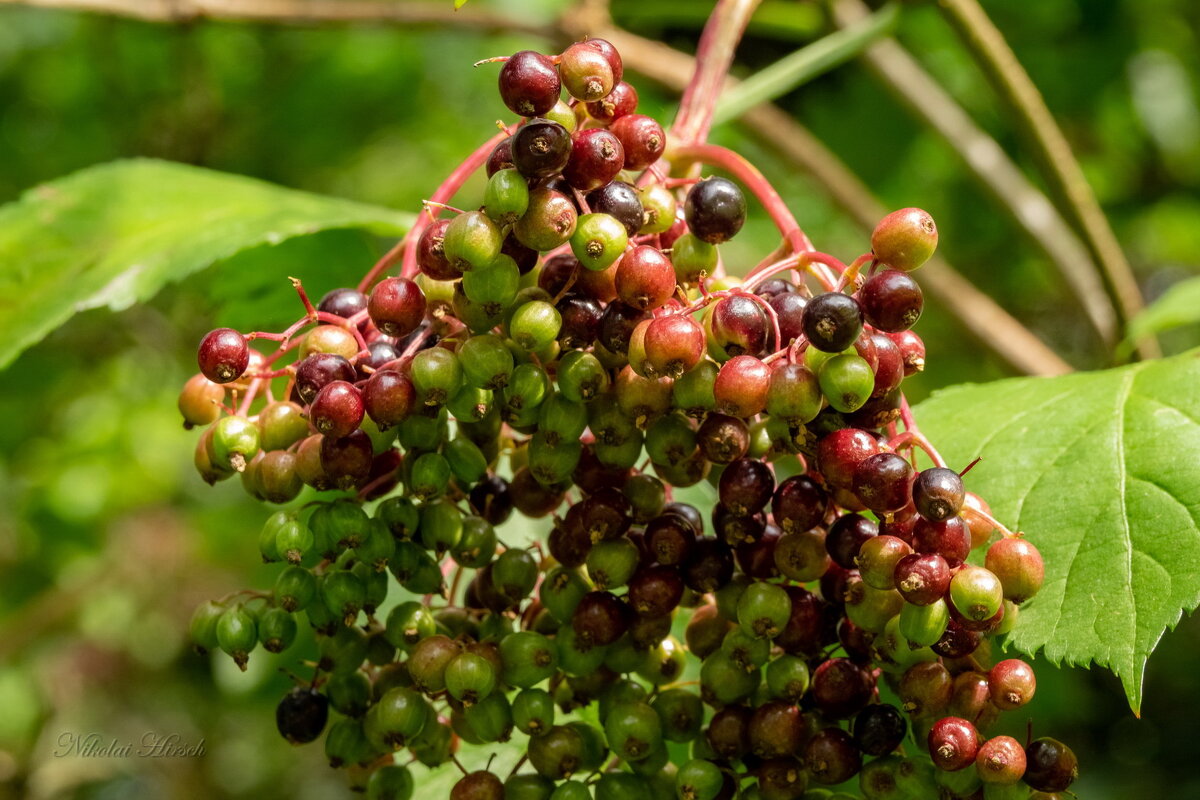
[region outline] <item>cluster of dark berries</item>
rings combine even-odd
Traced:
[[[486,770],[464,775],[452,800],[812,799],[857,776],[866,798],[1011,798],[1066,790],[1076,774],[1075,756],[1060,742],[982,736],[1001,711],[1021,708],[1035,693],[1034,672],[1021,660],[993,660],[989,637],[1005,634],[1042,582],[1043,562],[1033,545],[999,525],[914,426],[899,387],[924,364],[924,345],[910,329],[922,313],[922,292],[910,274],[933,253],[938,233],[927,213],[905,208],[880,222],[868,253],[848,266],[815,251],[793,252],[737,280],[724,277],[718,246],[740,230],[748,208],[741,185],[724,177],[669,176],[665,130],[644,114],[610,43],[591,38],[552,58],[526,50],[503,60],[500,96],[523,120],[477,161],[490,176],[479,210],[432,207],[408,241],[404,275],[325,295],[303,318],[282,335],[213,330],[199,346],[200,369],[179,398],[186,423],[206,426],[196,452],[196,467],[210,483],[237,474],[256,498],[288,504],[307,486],[324,493],[301,508],[274,512],[258,535],[263,560],[282,564],[273,588],[201,605],[191,627],[198,647],[223,649],[242,667],[258,644],[275,653],[291,647],[303,622],[317,635],[316,676],[288,693],[277,709],[279,731],[294,744],[324,738],[330,765],[348,768],[371,798],[411,798],[410,756],[431,767],[447,763],[463,743],[482,746],[519,737],[526,757],[506,780]],[[553,520],[548,538],[525,548],[505,544],[496,532],[514,513]],[[718,493],[711,510],[673,499],[673,490],[707,481]],[[269,357],[249,348],[252,338],[279,342]],[[939,465],[919,471],[918,449]],[[698,680],[685,680],[691,659],[699,659]],[[986,566],[966,563],[975,549]]]

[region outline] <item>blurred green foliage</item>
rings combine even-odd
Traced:
[[[336,231],[249,251],[123,313],[84,312],[0,375],[0,639],[0,797],[331,797],[344,791],[314,745],[293,751],[275,734],[271,709],[290,681],[259,651],[248,675],[189,653],[181,633],[196,602],[271,579],[256,563],[255,535],[266,513],[231,482],[207,488],[190,467],[194,435],[180,429],[173,398],[194,367],[192,349],[204,331],[218,325],[276,330],[298,315],[286,275],[300,275],[313,296],[356,280],[388,244],[357,232]],[[521,36],[456,28],[361,26],[289,27],[202,23],[167,27],[101,16],[0,7],[0,203],[41,181],[118,157],[167,158],[410,211],[503,115],[491,68],[470,68],[475,59],[551,44]],[[1149,298],[1200,270],[1200,6],[1190,0],[993,0],[985,3],[1038,84],[1084,165]],[[943,254],[1074,364],[1093,367],[1110,361],[1046,259],[978,187],[945,143],[919,125],[859,66],[852,63],[781,100],[822,138],[891,206],[922,205],[940,222]],[[1078,792],[1086,798],[1200,796],[1191,734],[1200,691],[1191,669],[1200,651],[1200,624],[1192,617],[1166,637],[1148,667],[1142,721],[1131,718],[1118,683],[1109,674],[1038,666],[1040,688],[1030,711],[1037,735],[1053,735],[1074,745],[1085,770]],[[931,3],[905,5],[898,35],[988,131],[1035,176],[1007,114]],[[866,237],[829,204],[819,187],[760,144],[752,131],[731,124],[714,132],[714,139],[742,150],[771,178],[819,246],[849,259],[866,248]],[[1002,377],[1007,369],[935,306],[918,327],[929,346],[929,369],[913,386],[915,399],[942,385]],[[820,3],[767,2],[734,69],[746,74],[830,29]],[[614,17],[637,32],[691,51],[710,2],[615,0]],[[205,744],[203,759],[56,757],[64,734],[139,742],[148,731]],[[773,245],[769,222],[755,218],[726,254],[730,265],[750,266]],[[568,6],[560,0],[471,0],[525,21],[548,20]],[[666,119],[675,99],[639,80],[644,109]],[[1195,327],[1163,336],[1170,352],[1200,344]],[[1023,735],[1025,716],[1005,723]]]

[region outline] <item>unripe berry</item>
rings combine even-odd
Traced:
[[[873,231],[871,239],[872,251],[876,259],[894,269],[906,272],[914,270],[928,260],[937,247],[938,235],[936,224],[928,213],[918,208],[905,208],[893,212],[884,217]]]

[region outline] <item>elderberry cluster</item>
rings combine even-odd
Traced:
[[[185,423],[204,427],[194,459],[209,483],[239,475],[249,493],[271,503],[289,503],[307,486],[324,493],[303,508],[274,512],[258,534],[262,560],[281,564],[273,589],[202,604],[191,623],[197,646],[225,651],[243,668],[257,645],[274,654],[292,647],[302,622],[316,633],[315,676],[285,695],[276,712],[280,733],[296,745],[322,736],[331,767],[348,767],[370,798],[410,798],[415,786],[399,750],[432,767],[452,761],[459,746],[519,740],[526,756],[506,780],[485,769],[463,775],[452,800],[813,799],[856,776],[866,798],[1012,798],[1066,790],[1078,771],[1072,752],[1056,740],[982,736],[1001,712],[1022,707],[1036,691],[1033,670],[1019,659],[994,661],[989,638],[1006,633],[1044,578],[1041,557],[1029,541],[1004,529],[915,427],[901,391],[902,380],[924,367],[925,345],[911,329],[922,313],[922,292],[910,274],[935,251],[937,230],[926,212],[903,208],[880,221],[866,254],[847,266],[782,230],[793,252],[769,258],[739,281],[725,276],[719,245],[739,233],[748,210],[742,184],[723,177],[696,178],[686,163],[710,156],[737,176],[738,157],[696,148],[673,164],[663,126],[641,113],[612,44],[589,38],[552,57],[526,50],[501,60],[500,97],[521,119],[475,161],[489,176],[480,207],[467,211],[432,203],[407,242],[402,275],[328,293],[303,319],[282,334],[212,330],[199,345],[199,367],[179,398]],[[554,523],[545,542],[512,547],[496,532],[514,513]],[[673,499],[673,490],[708,481],[718,494],[711,510]],[[269,356],[249,347],[255,339],[279,343]],[[698,681],[685,680],[691,658],[699,660]],[[918,471],[918,449],[938,465]]]

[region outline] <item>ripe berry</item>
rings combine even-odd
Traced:
[[[634,113],[638,107],[639,97],[635,87],[627,82],[619,81],[607,96],[598,100],[587,103],[588,116],[602,124],[610,124],[621,117]]]
[[[372,321],[379,330],[387,336],[402,337],[416,329],[424,317],[426,309],[426,301],[423,293],[416,283],[406,278],[391,277],[379,282],[372,290],[368,300],[368,313]]]
[[[657,374],[677,378],[697,365],[703,357],[705,350],[705,337],[703,329],[692,317],[679,314],[671,314],[651,320],[646,330],[644,342],[646,361]]]
[[[643,223],[644,212],[640,195],[634,187],[622,181],[614,180],[589,192],[586,198],[591,211],[610,215],[620,221],[625,228],[628,236],[632,237],[637,234]]]
[[[1035,740],[1026,747],[1026,769],[1023,779],[1030,787],[1041,792],[1065,792],[1078,776],[1078,762],[1072,750],[1063,743],[1048,737],[1044,737]]]
[[[279,732],[288,741],[293,744],[304,744],[314,741],[324,730],[328,717],[328,700],[324,695],[311,688],[296,686],[281,700],[276,709],[276,721]]]
[[[230,328],[219,328],[208,333],[202,340],[198,349],[197,358],[199,367],[204,376],[214,383],[221,384],[229,383],[239,378],[247,369],[250,359],[250,351],[245,338],[242,334]]]
[[[804,749],[804,759],[815,781],[830,786],[848,780],[859,772],[863,763],[860,751],[849,733],[838,727],[829,727],[818,731],[808,742]]]
[[[309,412],[310,420],[318,432],[336,438],[347,436],[360,426],[364,413],[364,405],[362,395],[353,384],[343,381],[335,381],[324,386],[313,400]]]
[[[880,450],[876,438],[862,429],[845,428],[829,433],[820,439],[817,446],[817,463],[822,475],[828,483],[835,487],[850,489],[853,484],[854,472],[859,462]]]
[[[600,128],[592,128],[572,133],[572,147],[569,159],[563,170],[563,177],[576,189],[583,192],[589,192],[604,186],[614,179],[624,166],[624,151],[620,140],[610,131]]]
[[[853,490],[866,507],[877,512],[894,512],[902,510],[910,502],[911,496],[909,487],[913,474],[913,470],[906,460],[894,453],[885,452],[875,454],[864,459],[856,465],[852,486]]]
[[[952,470],[941,467],[934,467],[924,470],[918,474],[912,488],[912,498],[917,511],[925,518],[934,522],[945,520],[957,514],[962,507],[964,496],[964,489],[960,476]]]
[[[1017,740],[1009,736],[996,736],[980,745],[975,761],[976,767],[981,779],[988,784],[1013,784],[1020,780],[1026,769],[1026,753]]]
[[[819,350],[829,353],[839,353],[850,347],[862,332],[863,320],[862,310],[858,302],[851,296],[838,292],[827,292],[810,299],[805,307],[802,320],[802,328],[812,346]]]
[[[1023,706],[1033,698],[1036,690],[1036,680],[1033,669],[1026,663],[1018,659],[1007,659],[997,663],[987,675],[992,702],[1002,710],[1011,710]]]
[[[741,458],[728,465],[722,474],[719,484],[719,495],[721,504],[736,515],[745,516],[756,514],[764,508],[776,489],[774,475],[765,463],[757,459]]]
[[[889,269],[880,272],[870,278],[856,295],[862,308],[866,322],[881,331],[895,333],[910,329],[920,318],[923,308],[923,295],[919,286],[913,278],[904,272]]]
[[[766,407],[772,376],[770,367],[756,357],[749,355],[737,355],[721,366],[714,385],[714,395],[718,409],[721,413],[740,418],[750,418],[763,411]]]
[[[660,124],[651,117],[639,114],[628,114],[615,120],[609,129],[621,142],[625,156],[624,169],[635,171],[643,170],[659,159],[664,151],[666,144],[666,136]],[[666,230],[674,220],[673,212],[670,219],[662,230]]]
[[[857,713],[870,701],[874,688],[874,681],[870,674],[847,658],[837,657],[827,660],[819,666],[813,674],[811,696],[818,709],[832,718],[845,718]]]
[[[907,731],[907,721],[895,706],[887,704],[874,704],[868,706],[858,713],[854,720],[853,729],[854,742],[864,754],[872,756],[881,756],[892,752],[900,745]]]
[[[747,208],[744,195],[736,183],[722,177],[710,177],[693,185],[689,191],[685,203],[685,216],[690,232],[699,239],[710,244],[718,244],[728,240],[738,233],[745,221]]]
[[[744,354],[756,356],[763,354],[770,331],[769,320],[757,302],[744,294],[734,294],[723,298],[712,305],[704,318],[710,346],[710,354],[722,361],[730,357]]]
[[[501,69],[499,76],[499,91],[504,104],[515,113],[527,117],[541,116],[552,109],[559,99],[561,83],[558,73],[551,59],[539,53],[526,50],[510,56]]]
[[[973,764],[979,751],[979,735],[974,725],[966,719],[955,717],[945,717],[934,723],[928,735],[928,749],[935,766],[945,771],[955,771],[963,769]]]
[[[505,794],[504,786],[498,777],[485,770],[479,770],[468,774],[459,779],[451,790],[450,795],[450,800],[504,800]]]
[[[893,212],[884,217],[873,231],[871,239],[872,251],[876,259],[894,269],[909,272],[921,266],[935,251],[938,239],[937,227],[932,218],[927,212],[916,208],[905,208]]]

